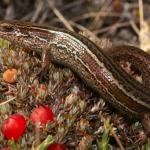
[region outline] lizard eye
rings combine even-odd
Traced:
[[[10,32],[14,30],[13,27],[12,27],[6,23],[4,23],[0,25],[0,30],[6,32]]]

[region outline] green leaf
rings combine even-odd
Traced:
[[[50,135],[48,135],[48,137],[35,149],[38,150],[46,150],[50,144],[52,144],[54,142],[54,138]],[[34,150],[33,148],[32,150]]]
[[[97,141],[97,145],[99,150],[108,150],[109,138],[109,133],[111,128],[110,124],[110,120],[109,119],[105,119],[107,120],[104,120],[104,131],[102,136],[101,143],[98,139]]]
[[[10,149],[11,150],[19,150],[19,149],[14,141],[15,140],[10,140],[8,141],[8,145]]]
[[[0,48],[8,48],[8,44],[9,42],[0,38]]]
[[[146,147],[146,150],[150,150],[150,139],[148,139],[148,141],[145,147]]]

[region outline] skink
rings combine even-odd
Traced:
[[[118,65],[113,61],[112,56],[111,58],[103,52],[103,50],[96,45],[85,37],[76,33],[71,32],[66,30],[32,24],[31,23],[16,21],[0,21],[0,37],[20,46],[37,51],[37,52],[41,53],[47,49],[50,61],[56,63],[61,64],[68,67],[78,74],[83,81],[90,87],[95,91],[99,93],[102,97],[110,103],[117,109],[125,114],[129,114],[135,118],[140,118],[144,114],[150,112],[150,92],[149,88],[135,80],[129,75]],[[135,54],[131,52],[132,55],[137,57],[140,61],[150,62],[150,56],[144,52],[135,47],[129,46],[121,46],[120,49],[133,50],[135,51]],[[150,65],[150,63],[143,63],[144,65],[148,64],[147,69]],[[119,47],[112,49],[119,49]]]

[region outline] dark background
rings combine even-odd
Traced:
[[[4,19],[11,20],[13,19],[18,20],[22,20],[27,21],[36,22],[40,24],[46,23],[52,26],[54,26],[66,28],[61,20],[54,13],[54,8],[56,8],[60,13],[74,29],[75,31],[79,31],[83,32],[87,29],[95,35],[99,37],[105,37],[110,38],[113,42],[118,44],[129,43],[136,45],[139,45],[138,36],[133,26],[134,25],[139,28],[139,13],[140,15],[138,0],[0,0],[0,20]],[[147,23],[150,19],[150,0],[143,0],[144,12],[144,18]],[[86,27],[84,28],[81,27]]]

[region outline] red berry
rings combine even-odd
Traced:
[[[45,106],[40,106],[34,109],[31,114],[30,116],[30,120],[31,120],[33,124],[37,124],[44,125],[48,122],[51,121],[53,121],[54,116],[52,111],[49,107],[44,105]]]
[[[3,80],[9,83],[15,83],[16,81],[17,70],[13,68],[11,69],[6,70],[3,74]]]
[[[25,129],[26,125],[26,121],[24,117],[25,116],[23,116],[19,114],[14,114],[10,116],[5,120],[4,121],[2,125],[2,132],[5,137],[5,138],[10,139],[12,139],[12,137],[15,141],[19,139],[19,138],[23,133]]]
[[[54,143],[50,145],[47,150],[67,150],[67,149],[64,145],[56,143]]]

